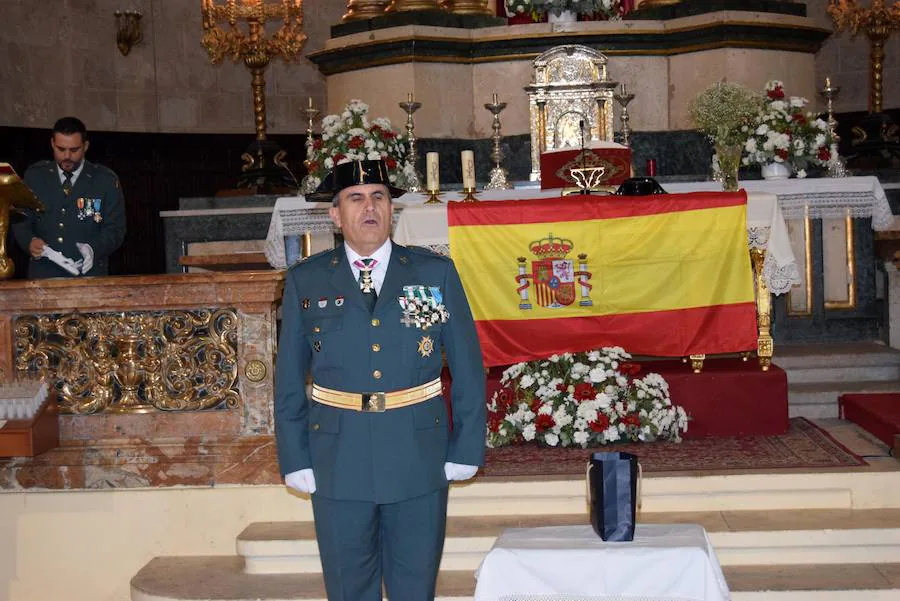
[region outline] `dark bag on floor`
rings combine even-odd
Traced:
[[[637,456],[629,453],[619,452],[598,452],[592,453],[588,466],[587,478],[591,523],[595,532],[605,541],[633,541],[636,519],[636,510],[639,504],[639,490],[640,468]]]

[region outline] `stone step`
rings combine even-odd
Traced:
[[[132,601],[271,601],[304,600],[325,601],[324,583],[320,574],[270,575],[244,574],[240,557],[214,556],[186,556],[182,557],[158,557],[149,562],[131,581]],[[728,566],[723,568],[734,601],[886,601],[900,599],[900,563],[857,563],[847,564]],[[436,601],[468,601],[472,599],[475,587],[474,571],[469,570],[441,571],[438,579]]]
[[[742,511],[639,513],[638,520],[642,523],[658,524],[675,523],[696,523],[705,527],[722,565],[734,565],[883,562],[900,557],[900,509],[861,510]],[[244,558],[246,572],[256,574],[313,573],[321,570],[312,522],[267,522],[250,524],[237,538],[237,553]],[[448,517],[447,534],[441,566],[442,570],[475,570],[502,530],[509,528],[578,525],[589,523],[586,514],[564,514],[560,515],[520,515]]]
[[[900,351],[875,342],[856,342],[850,343],[807,344],[779,344],[775,350],[774,363],[790,374],[792,370],[816,368],[837,369],[876,366],[900,366]]]
[[[793,368],[786,371],[789,386],[804,383],[834,383],[871,382],[875,381],[886,382],[892,382],[900,389],[900,365],[891,364],[889,365],[851,366],[813,367]]]
[[[789,417],[805,417],[809,419],[822,419],[839,417],[838,398],[841,394],[850,393],[879,392],[900,392],[900,381],[853,381],[849,382],[818,382],[789,384]]]

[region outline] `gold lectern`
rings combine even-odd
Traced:
[[[34,194],[22,181],[18,176],[12,166],[7,163],[0,163],[0,280],[7,279],[14,274],[15,268],[13,261],[7,255],[6,242],[10,224],[10,217],[12,212],[18,209],[33,209],[37,211],[43,211],[44,207]]]

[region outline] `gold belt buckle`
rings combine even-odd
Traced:
[[[361,410],[365,412],[384,412],[386,408],[385,399],[385,392],[375,392],[373,393],[364,393],[362,396],[362,403]]]

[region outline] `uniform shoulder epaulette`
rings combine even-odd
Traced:
[[[300,258],[287,268],[290,270],[319,261],[327,257],[329,257],[334,253],[335,249],[327,249],[304,258]]]
[[[114,171],[106,166],[95,163],[91,163],[97,173],[98,173],[113,179],[118,179],[118,177]]]
[[[55,162],[51,160],[40,160],[30,165],[26,170],[26,171],[47,169],[49,167],[55,167]]]
[[[442,259],[446,261],[450,261],[450,257],[440,254],[428,248],[419,246],[410,245],[405,247],[409,251],[417,254],[434,258]]]

